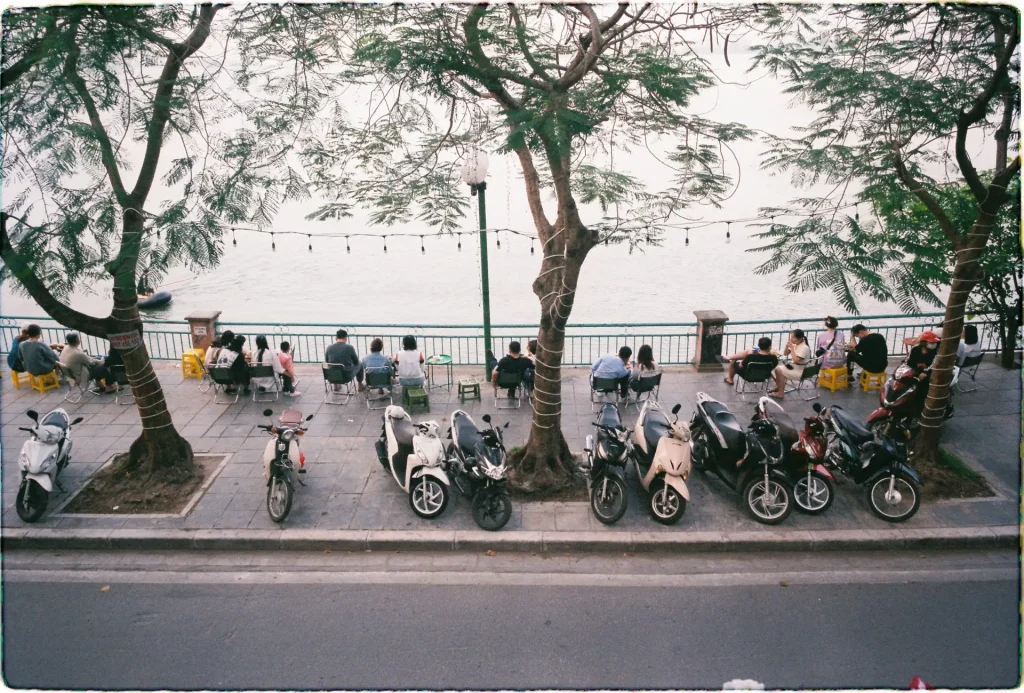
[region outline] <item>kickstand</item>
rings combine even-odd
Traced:
[[[62,493],[66,493],[66,489],[60,484],[60,482],[55,479],[54,482],[57,487]]]

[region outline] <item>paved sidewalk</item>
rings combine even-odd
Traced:
[[[195,530],[207,538],[227,529],[233,538],[262,536],[276,547],[278,539],[257,530],[273,530],[286,537],[293,530],[342,530],[364,543],[381,532],[441,533],[454,547],[461,532],[476,534],[468,503],[460,498],[436,521],[421,520],[412,513],[406,497],[378,464],[373,445],[381,430],[381,411],[369,411],[360,397],[343,406],[324,404],[321,378],[317,369],[299,367],[301,397],[267,405],[244,401],[228,406],[213,404],[213,393],[198,393],[196,379],[182,380],[178,364],[156,364],[176,424],[197,453],[231,454],[229,460],[201,500],[186,518],[97,517],[91,518],[44,517],[30,533],[41,538],[52,530],[92,530],[93,536],[110,536],[108,530],[159,530],[166,536],[190,537],[183,543],[195,546]],[[777,538],[791,532],[820,544],[830,537],[853,536],[847,530],[870,530],[864,537],[899,530],[977,530],[1018,525],[1020,476],[1021,386],[1019,374],[986,362],[978,373],[978,392],[956,395],[956,416],[944,427],[944,443],[988,479],[998,495],[991,499],[948,501],[923,500],[920,512],[903,526],[892,526],[875,518],[868,508],[863,489],[841,480],[833,509],[821,517],[808,517],[796,512],[782,525],[771,529],[748,518],[736,495],[718,481],[692,474],[690,484],[692,497],[682,521],[669,528],[650,520],[637,482],[632,482],[629,511],[617,525],[606,527],[595,520],[586,502],[518,502],[504,534],[544,533],[550,542],[573,536],[605,537],[610,546],[635,546],[638,537],[695,535],[715,542],[732,533]],[[9,378],[4,378],[0,411],[2,441],[3,525],[8,538],[26,533],[9,531],[24,526],[13,509],[19,476],[16,459],[26,435],[16,428],[26,424],[25,410],[66,406],[71,416],[86,417],[74,434],[74,460],[61,482],[71,494],[114,454],[126,450],[141,428],[136,407],[116,405],[112,396],[88,396],[78,405],[64,405],[62,392],[41,395],[25,387],[15,391]],[[302,444],[307,460],[306,487],[299,488],[284,532],[267,517],[260,455],[268,438],[254,426],[264,421],[260,413],[267,406],[277,411],[290,406],[316,415]],[[666,371],[660,399],[666,407],[681,403],[681,417],[691,414],[696,392],[704,391],[726,403],[744,421],[754,404],[741,402],[718,374],[698,374],[685,367]],[[530,407],[495,412],[490,387],[484,387],[484,401],[460,404],[455,390],[431,390],[431,412],[413,417],[440,420],[461,407],[482,425],[481,416],[490,412],[497,423],[512,422],[505,437],[509,447],[523,444],[528,434]],[[592,421],[587,369],[567,369],[563,390],[563,429],[572,449],[580,452]],[[878,394],[857,389],[831,394],[821,389],[819,403],[839,403],[862,418],[878,404]],[[797,419],[811,412],[811,404],[790,394],[782,405]],[[624,417],[628,426],[635,422],[636,409],[630,406]],[[477,369],[457,368],[455,376],[477,375]],[[67,498],[62,493],[51,499],[51,512]]]

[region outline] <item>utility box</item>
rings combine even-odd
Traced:
[[[698,322],[697,333],[697,342],[694,360],[694,365],[698,371],[720,371],[722,367],[722,350],[725,325],[729,318],[724,312],[716,310],[694,312]]]
[[[193,349],[208,349],[212,342],[215,335],[216,322],[222,311],[198,311],[191,314],[184,319],[189,323],[189,329],[192,346]]]

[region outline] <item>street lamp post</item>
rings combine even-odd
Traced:
[[[477,150],[470,155],[461,172],[461,176],[464,182],[470,186],[471,194],[478,196],[480,252],[481,260],[481,273],[485,358],[485,374],[488,380],[491,376],[490,369],[487,363],[486,353],[491,347],[491,331],[489,293],[488,263],[486,230],[486,210],[485,197],[488,162],[486,154],[482,151]]]

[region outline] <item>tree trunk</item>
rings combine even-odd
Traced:
[[[1001,331],[1001,366],[1005,369],[1013,369],[1014,365],[1017,348],[1017,333],[1020,327],[1020,304],[1009,310],[1006,310],[1000,321]]]

